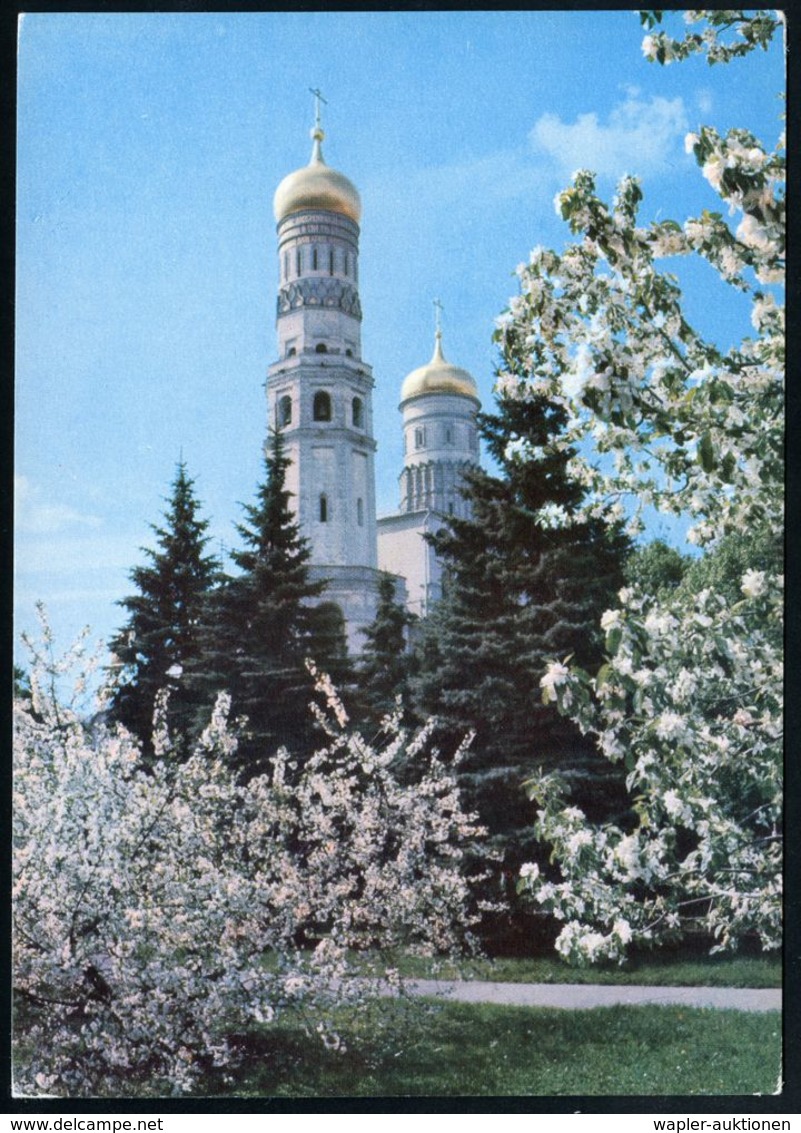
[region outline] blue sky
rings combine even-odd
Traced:
[[[160,521],[176,463],[183,455],[217,542],[235,543],[234,524],[260,479],[266,419],[264,379],[275,352],[274,316],[277,275],[272,196],[282,176],[309,161],[314,86],[324,91],[325,160],[356,183],[363,201],[360,274],[364,357],[373,367],[379,515],[395,509],[401,446],[398,394],[404,375],[432,355],[434,297],[442,299],[445,354],[475,375],[485,405],[490,405],[495,359],[492,326],[514,290],[512,271],[536,243],[560,248],[570,236],[554,211],[553,197],[579,165],[595,169],[608,196],[621,173],[639,174],[645,193],[644,215],[683,218],[717,202],[684,149],[684,134],[704,124],[747,127],[772,145],[778,135],[784,77],[780,46],[729,67],[710,67],[701,59],[662,69],[643,60],[638,16],[629,11],[476,12],[397,13],[37,13],[24,16],[19,35],[16,428],[16,628],[34,626],[33,603],[44,599],[60,643],[89,623],[96,638],[106,638],[125,618],[115,601],[131,592],[128,574],[152,539],[148,524]],[[709,271],[685,271],[689,316],[728,346],[747,325],[747,307]]]

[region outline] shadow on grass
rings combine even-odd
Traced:
[[[269,1027],[242,1038],[244,1059],[237,1081],[222,1089],[209,1082],[207,1093],[275,1097],[398,1096],[715,1095],[766,1094],[775,1091],[780,1072],[781,1043],[779,1015],[677,1008],[613,1007],[579,1012],[428,1002],[406,1005],[394,1012],[376,1004],[358,1019],[343,1018],[339,1030],[346,1048],[343,1053],[327,1050],[318,1039],[292,1027]]]

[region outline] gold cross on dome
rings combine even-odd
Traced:
[[[327,105],[327,101],[323,96],[319,88],[309,88],[310,92],[315,96],[315,128],[321,128],[321,103]]]

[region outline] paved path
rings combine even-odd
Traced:
[[[761,1012],[781,1009],[781,989],[743,989],[712,987],[691,987],[669,986],[662,987],[561,984],[500,983],[469,980],[417,980],[408,980],[407,986],[413,995],[436,996],[462,1002],[572,1009],[581,1009],[617,1005],[680,1005],[691,1007],[725,1008]]]

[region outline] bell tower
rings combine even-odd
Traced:
[[[466,473],[479,463],[479,446],[476,419],[480,406],[476,382],[468,371],[447,361],[443,353],[440,318],[441,304],[435,300],[436,322],[434,351],[431,361],[409,373],[402,384],[400,406],[403,424],[404,462],[399,481],[400,505],[397,513],[378,520],[378,555],[381,568],[401,573],[406,580],[408,606],[414,614],[425,615],[442,595],[442,565],[426,537],[440,530],[449,515],[465,518],[470,516],[470,506],[461,491]]]
[[[275,193],[274,208],[278,239],[277,361],[269,367],[267,380],[268,424],[281,429],[290,465],[286,480],[301,531],[311,546],[311,576],[328,580],[324,599],[338,603],[345,617],[351,652],[360,652],[364,642],[357,629],[369,623],[375,615],[378,576],[372,402],[373,379],[371,369],[361,358],[361,308],[358,289],[360,199],[357,190],[345,176],[325,164],[322,152],[323,132],[320,119],[321,93],[314,90],[316,109],[310,164],[286,176]]]

